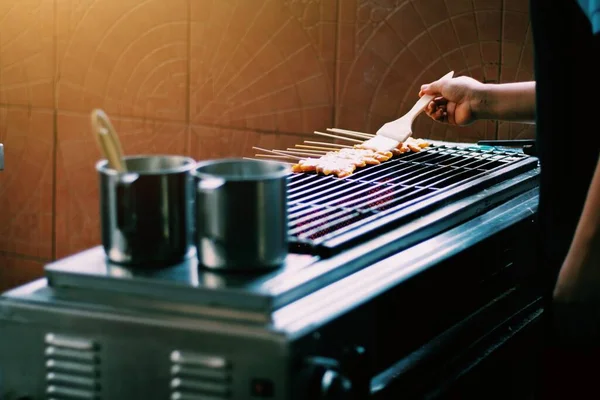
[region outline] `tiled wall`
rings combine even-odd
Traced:
[[[253,154],[251,147],[285,148],[308,138],[312,131],[335,127],[374,132],[382,123],[400,116],[417,98],[418,86],[452,70],[494,83],[532,79],[532,53],[526,0],[58,0],[0,0],[0,141],[6,145],[6,170],[0,173],[0,288],[10,287],[41,274],[43,263],[99,243],[98,193],[94,165],[100,156],[89,128],[89,113],[94,106],[106,109],[120,135],[126,153],[163,153],[188,154],[198,159]],[[415,136],[465,141],[499,137],[531,137],[534,131],[519,124],[480,122],[466,128],[450,129],[419,116]]]

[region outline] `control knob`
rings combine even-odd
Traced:
[[[350,379],[342,373],[338,362],[334,359],[323,357],[312,357],[305,360],[305,364],[300,381],[302,385],[300,392],[305,394],[300,398],[315,400],[359,400],[354,395],[353,385]]]

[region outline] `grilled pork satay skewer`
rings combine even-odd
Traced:
[[[292,172],[315,172],[327,175],[333,174],[339,177],[349,176],[358,166],[365,166],[366,164],[358,159],[358,162],[340,157],[335,157],[338,152],[332,152],[317,158],[308,158],[300,160],[298,163],[292,166]]]
[[[318,159],[312,158],[301,160],[296,164],[291,167],[294,172],[315,172],[327,175],[332,174],[341,178],[350,175],[357,168],[363,167],[367,165],[375,165],[388,160],[393,156],[399,155],[405,152],[417,152],[429,145],[429,143],[421,139],[409,138],[406,142],[389,152],[383,152],[362,148],[360,144],[350,148],[342,148],[338,150],[327,153]]]
[[[344,148],[337,151],[329,152],[317,159],[312,158],[301,160],[291,168],[293,172],[314,172],[321,173],[325,175],[333,174],[341,178],[350,175],[358,167],[363,167],[367,165],[376,165],[388,160],[393,156],[392,152],[377,152],[369,149],[349,148]]]

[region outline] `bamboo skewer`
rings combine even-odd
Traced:
[[[249,160],[260,161],[264,161],[264,160],[248,157],[243,157],[243,159]],[[280,163],[284,164],[293,165],[293,163],[281,161],[277,161]],[[260,156],[269,157],[269,155],[265,155],[257,154],[254,156]],[[277,157],[275,156],[270,156],[273,157]]]
[[[350,137],[353,137],[365,139],[370,139],[374,137],[374,135],[364,133],[335,128],[328,128],[327,131],[330,132],[346,135]]]
[[[301,149],[295,148],[287,148],[288,151],[292,151],[296,152],[301,151],[306,153],[321,154],[325,154],[332,150],[315,150],[305,149],[299,148]]]
[[[262,154],[255,154],[255,157],[262,157],[278,159],[286,159],[289,157],[286,155],[280,155]]]
[[[368,137],[373,137],[377,135],[365,132],[354,131],[345,129],[337,128],[329,128],[326,130],[339,133],[343,133],[356,134]]]
[[[337,147],[342,148],[352,148],[352,146],[338,144],[325,142],[311,141],[309,141],[305,140],[304,143],[310,144],[325,145]]]
[[[307,151],[313,150],[332,151],[336,151],[340,149],[341,148],[328,147],[330,148],[325,147],[313,146],[303,145],[297,144],[296,147],[298,148],[307,149]]]
[[[330,137],[334,138],[348,141],[356,143],[362,143],[365,141],[363,140],[351,139],[351,138],[340,136],[334,135],[316,131],[313,132],[318,135]]]
[[[325,152],[321,153],[310,153],[299,151],[279,150],[279,152],[286,154],[295,155],[310,156],[315,157],[319,157],[325,154]]]
[[[256,150],[262,151],[268,153],[276,155],[285,156],[287,156],[287,158],[298,160],[302,159],[302,157],[295,156],[286,154],[279,151],[273,150],[269,150],[253,146],[252,148]]]

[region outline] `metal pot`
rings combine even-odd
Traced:
[[[193,233],[195,188],[192,173],[196,165],[195,159],[179,156],[133,156],[124,158],[128,173],[119,173],[108,166],[108,160],[99,161],[96,166],[100,180],[100,202],[102,241],[106,253],[110,261],[124,265],[146,266],[161,265],[179,262],[195,255],[194,237]]]
[[[211,160],[199,163],[194,174],[197,179],[197,220],[196,225],[197,235],[197,247],[199,262],[207,268],[245,270],[277,268],[284,262],[288,253],[287,228],[287,194],[286,177],[290,171],[286,165],[275,162],[238,159]]]

